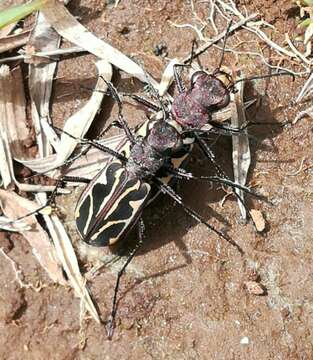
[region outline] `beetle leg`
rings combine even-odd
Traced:
[[[161,108],[156,105],[155,104],[140,96],[133,94],[124,93],[121,95],[126,96],[132,98],[132,99],[148,108],[149,109],[153,111],[157,112],[161,110]]]
[[[197,180],[203,180],[205,181],[218,183],[226,185],[230,187],[234,190],[236,188],[242,190],[247,193],[255,197],[264,200],[268,200],[263,195],[256,193],[246,186],[243,186],[234,182],[228,178],[227,177],[213,176],[195,176],[190,173],[186,172],[182,169],[178,168],[178,169],[171,168],[173,169],[167,169],[169,174],[180,179]]]
[[[27,214],[17,218],[15,220],[9,221],[8,220],[8,224],[12,223],[17,222],[26,218],[33,215],[39,215],[41,210],[43,210],[48,207],[52,205],[51,204],[55,205],[55,196],[56,198],[58,188],[61,187],[62,183],[63,182],[59,179],[56,184],[49,198],[47,199],[46,204],[39,207],[35,210],[28,213]]]
[[[115,323],[115,319],[117,311],[118,301],[117,303],[117,298],[120,282],[120,280],[126,269],[129,264],[143,243],[144,237],[144,229],[145,229],[143,221],[141,217],[138,222],[138,242],[129,255],[127,260],[123,266],[118,273],[115,287],[110,318],[107,325],[108,338],[111,339],[112,337]]]
[[[67,182],[84,183],[89,184],[91,180],[86,178],[73,176],[61,176],[63,177],[59,180],[62,182]]]
[[[133,144],[136,142],[135,137],[127,123],[122,114],[122,103],[117,91],[111,82],[107,82],[104,80],[106,83],[111,94],[113,98],[116,102],[118,106],[118,121],[123,129],[129,141]]]
[[[183,83],[182,79],[177,69],[179,67],[185,67],[190,65],[180,64],[176,64],[173,66],[174,74],[174,78],[178,88],[178,90],[180,94],[185,92],[185,87]]]
[[[205,141],[202,139],[196,134],[195,137],[198,144],[200,148],[206,157],[210,160],[214,167],[219,177],[225,178],[229,184],[228,184],[232,189],[235,196],[237,198],[244,208],[246,212],[249,216],[253,223],[255,225],[249,209],[245,203],[244,198],[239,195],[239,194],[234,190],[239,188],[238,184],[237,183],[235,187],[234,184],[217,163],[212,155],[211,150],[207,145]],[[248,191],[246,187],[245,186],[245,190],[241,189],[242,190],[250,193],[251,195],[251,190]]]
[[[111,149],[110,148],[99,143],[94,141],[82,138],[78,138],[63,130],[55,126],[49,125],[51,126],[56,130],[67,135],[68,136],[84,144],[90,145],[113,156],[122,162],[126,162],[128,159],[123,155]]]
[[[209,229],[217,234],[217,235],[225,240],[237,248],[240,253],[242,254],[244,253],[240,246],[236,243],[230,238],[229,237],[218,230],[213,226],[206,221],[202,216],[186,205],[183,202],[180,196],[177,194],[175,192],[171,187],[163,183],[162,181],[155,177],[153,177],[152,180],[155,185],[164,193],[171,197],[174,201],[181,205],[185,212],[195,219],[195,220],[204,225]]]

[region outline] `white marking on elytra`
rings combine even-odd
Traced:
[[[95,241],[99,235],[111,226],[115,224],[124,223],[125,225],[120,232],[120,233],[117,237],[109,239],[109,243],[111,244],[115,243],[123,232],[128,226],[131,222],[133,218],[133,214],[135,214],[140,208],[145,198],[146,197],[143,198],[138,200],[130,201],[129,204],[133,211],[130,217],[127,219],[111,221],[107,223],[98,230],[90,239],[93,241]],[[130,187],[124,192],[121,195],[116,201],[114,205],[110,208],[110,213],[109,211],[106,215],[107,218],[117,209],[120,204],[120,203],[130,192],[139,190],[141,183],[139,180],[134,186]],[[150,191],[150,185],[146,183],[145,185],[148,187],[146,194],[148,195]]]

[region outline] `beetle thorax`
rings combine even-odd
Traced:
[[[161,168],[164,163],[164,158],[159,154],[150,146],[143,140],[133,145],[131,150],[129,159],[127,163],[126,168],[130,175],[136,178],[142,178],[140,179],[146,178],[157,172]]]

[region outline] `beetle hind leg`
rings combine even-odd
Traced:
[[[125,263],[118,273],[114,291],[114,295],[113,297],[111,314],[107,324],[107,330],[108,338],[111,339],[112,337],[115,325],[115,321],[118,305],[118,301],[117,297],[119,289],[120,281],[123,274],[124,274],[127,267],[139,249],[143,243],[144,237],[144,229],[145,229],[143,221],[141,217],[138,222],[138,241],[136,245],[132,250],[129,255]]]

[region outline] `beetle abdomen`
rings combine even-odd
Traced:
[[[121,162],[117,161],[112,161],[97,179],[96,184],[83,192],[81,198],[78,202],[75,213],[77,229],[84,241],[95,246],[105,246],[110,245],[118,241],[129,228],[133,226],[141,212],[150,193],[150,185],[138,179],[130,178],[128,173]]]

